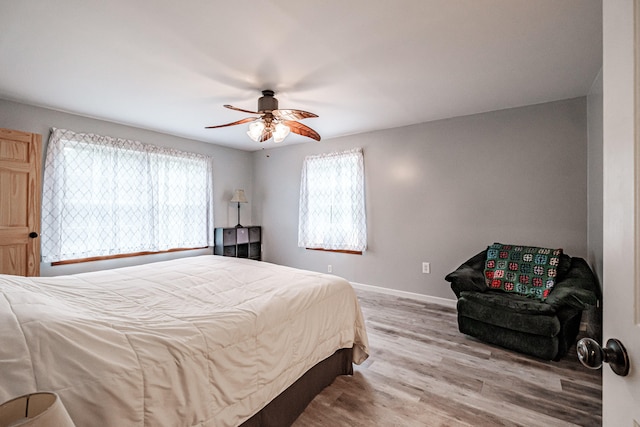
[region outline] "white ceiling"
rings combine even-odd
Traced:
[[[300,108],[320,115],[303,122],[320,133],[323,139],[453,117],[586,95],[602,64],[602,0],[180,0],[36,0],[20,1],[0,0],[0,97],[245,150],[255,150],[265,146],[246,137],[246,125],[210,130],[203,127],[240,120],[248,114],[222,108],[223,103],[255,111],[261,89],[274,89],[281,108]],[[290,135],[283,144],[314,142],[298,135]]]

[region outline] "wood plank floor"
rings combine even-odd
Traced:
[[[585,369],[578,361],[574,349],[559,362],[548,362],[490,345],[464,335],[458,332],[455,309],[411,299],[396,297],[369,291],[357,290],[367,326],[372,356],[362,365],[355,367],[354,376],[341,376],[314,399],[295,423],[295,427],[318,426],[600,426],[602,417],[601,372]]]

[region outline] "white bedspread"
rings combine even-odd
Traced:
[[[0,275],[0,402],[34,391],[53,391],[58,393],[77,427],[114,426],[235,426],[250,417],[317,363],[341,348],[354,347],[354,363],[362,363],[368,356],[368,343],[362,314],[353,289],[347,281],[338,277],[254,261],[208,255],[132,267],[68,276],[34,278]]]

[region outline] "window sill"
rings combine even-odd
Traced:
[[[311,250],[320,251],[331,252],[340,253],[351,254],[362,255],[362,251],[342,250],[327,249],[321,248],[306,248],[304,249]]]
[[[108,260],[140,256],[185,251],[203,249],[207,248],[206,245],[205,247],[187,248],[179,248],[171,249],[163,251],[148,251],[125,254],[120,254],[105,256],[90,257],[86,258],[67,260],[52,262],[51,266],[67,265],[74,264],[97,261]]]

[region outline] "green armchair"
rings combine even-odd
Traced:
[[[487,285],[484,271],[487,254],[486,249],[466,261],[457,269],[445,277],[457,298],[458,324],[460,332],[490,343],[547,360],[559,360],[575,342],[579,329],[583,310],[597,304],[599,290],[595,277],[584,259],[562,254],[555,285],[546,299],[542,301],[511,293],[490,289]]]

